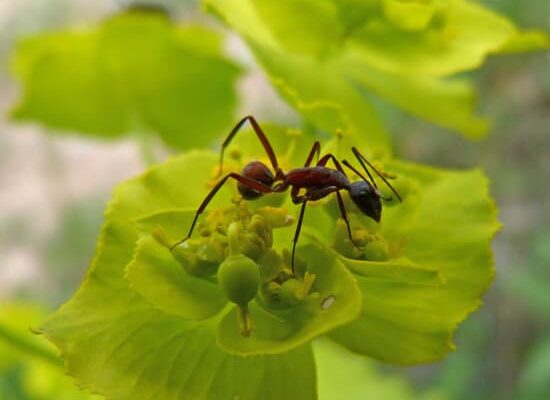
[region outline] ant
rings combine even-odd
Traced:
[[[294,263],[296,246],[300,233],[306,206],[308,202],[322,199],[332,193],[336,194],[338,204],[341,216],[346,224],[349,238],[354,245],[351,229],[342,197],[339,191],[346,190],[361,212],[375,221],[380,223],[382,207],[381,199],[388,201],[379,190],[369,170],[367,165],[379,176],[392,191],[401,202],[402,198],[384,177],[359,151],[356,147],[352,147],[352,152],[365,171],[369,180],[347,161],[343,159],[342,164],[362,179],[351,183],[340,163],[333,154],[326,154],[318,160],[315,166],[311,166],[313,159],[320,156],[320,141],[315,141],[303,167],[291,169],[286,174],[279,166],[277,158],[266,135],[253,116],[246,116],[239,121],[229,134],[223,143],[220,155],[220,175],[223,167],[224,151],[237,133],[248,120],[269,157],[272,169],[260,161],[252,161],[245,165],[240,174],[232,172],[227,174],[215,185],[204,199],[197,210],[193,221],[186,237],[172,246],[171,250],[176,246],[184,242],[190,238],[198,218],[218,191],[230,178],[236,180],[238,184],[238,190],[245,200],[254,200],[265,194],[284,192],[291,186],[291,197],[294,204],[302,204],[293,241],[291,260],[291,267],[294,274]],[[333,162],[335,170],[326,166],[329,160]],[[305,194],[300,194],[300,189],[305,189]]]

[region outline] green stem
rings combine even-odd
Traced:
[[[29,355],[47,362],[57,367],[63,368],[63,362],[56,354],[48,350],[37,344],[31,339],[17,331],[0,324],[0,341],[3,341],[20,351]]]
[[[245,305],[238,305],[239,309],[239,315],[241,331],[241,335],[245,337],[249,337],[253,329],[254,329],[252,319],[251,319],[247,304],[243,304]]]
[[[229,255],[237,255],[241,253],[240,248],[239,235],[240,227],[238,222],[232,222],[229,226],[227,232],[228,243],[229,249]]]

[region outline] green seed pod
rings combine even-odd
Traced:
[[[244,306],[256,296],[260,281],[260,274],[258,265],[251,259],[241,254],[228,256],[220,265],[218,271],[218,283],[230,301],[240,306]]]
[[[378,239],[380,240],[375,240],[368,243],[365,248],[365,256],[367,260],[374,261],[386,261],[389,257],[389,250],[388,245],[384,239]]]

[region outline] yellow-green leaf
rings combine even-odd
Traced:
[[[178,26],[163,15],[138,12],[132,12],[114,17],[94,28],[46,33],[24,39],[18,45],[14,59],[14,71],[21,81],[23,87],[21,100],[12,113],[13,119],[38,122],[49,128],[72,131],[103,137],[116,137],[131,133],[159,134],[166,144],[178,148],[206,145],[233,122],[233,111],[236,101],[234,86],[241,69],[221,55],[221,36],[208,28],[197,26]]]

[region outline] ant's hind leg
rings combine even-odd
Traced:
[[[188,240],[191,236],[197,221],[199,217],[219,190],[226,182],[230,178],[235,179],[236,181],[262,193],[271,193],[274,189],[248,177],[240,175],[236,173],[229,173],[216,184],[207,195],[202,202],[196,212],[192,223],[188,232],[187,236],[170,247],[170,252],[178,245]]]
[[[248,120],[265,150],[270,160],[272,166],[276,175],[279,169],[279,168],[277,159],[273,149],[267,137],[254,117],[249,115],[241,119],[230,132],[227,137],[223,142],[220,154],[219,169],[219,174],[223,173],[222,172],[224,156],[225,149],[229,145],[236,134]]]

